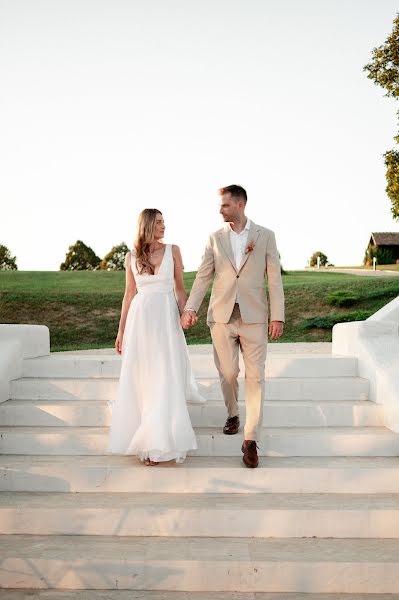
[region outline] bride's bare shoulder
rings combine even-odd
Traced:
[[[175,258],[181,256],[181,252],[179,246],[174,244],[172,244],[172,253]]]

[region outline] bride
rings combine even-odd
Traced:
[[[197,389],[192,373],[186,344],[179,317],[185,305],[187,297],[183,282],[183,264],[178,246],[162,243],[165,227],[163,216],[158,209],[144,209],[139,216],[134,249],[125,257],[126,285],[122,306],[119,329],[115,344],[116,350],[122,357],[121,369],[117,397],[109,403],[112,413],[112,421],[109,434],[108,451],[115,454],[136,455],[147,465],[155,465],[162,461],[183,462],[188,451],[198,447],[188,412],[187,402],[204,402]]]

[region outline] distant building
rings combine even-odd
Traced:
[[[374,251],[374,254],[378,250],[387,250],[391,252],[393,256],[395,262],[399,262],[399,232],[372,232],[368,245],[367,250],[368,251]],[[371,256],[371,252],[367,253]]]

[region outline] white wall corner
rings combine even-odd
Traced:
[[[20,342],[22,350],[22,358],[33,358],[41,356],[45,356],[50,354],[50,336],[48,327],[43,325],[13,324],[0,324],[0,342],[16,341]]]
[[[10,398],[10,381],[18,378],[22,376],[22,365],[24,359],[48,355],[50,352],[50,341],[49,330],[46,326],[40,325],[0,324],[0,402],[4,402]]]
[[[384,406],[384,424],[393,431],[399,432],[399,322],[388,320],[379,318],[380,319],[336,324],[333,329],[332,353],[341,355],[354,356],[358,358],[358,375],[370,381],[369,399]],[[393,311],[387,311],[384,315],[393,315]]]
[[[395,322],[399,324],[399,296],[384,306],[379,310],[368,318],[367,321],[391,321]]]
[[[4,402],[10,398],[10,381],[18,378],[22,376],[22,365],[23,361],[22,356],[22,348],[19,340],[10,340],[8,341],[0,341],[0,402]]]

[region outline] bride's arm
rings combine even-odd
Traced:
[[[115,345],[119,354],[121,350],[121,345],[127,317],[128,311],[132,300],[136,294],[137,291],[135,279],[131,267],[131,254],[129,251],[126,256],[125,263],[126,276],[125,279],[125,290],[123,299],[122,303],[121,314],[117,338]]]
[[[172,250],[174,262],[174,280],[175,294],[180,314],[182,313],[187,300],[187,294],[184,286],[183,275],[183,264],[180,250],[178,246],[172,245]]]

